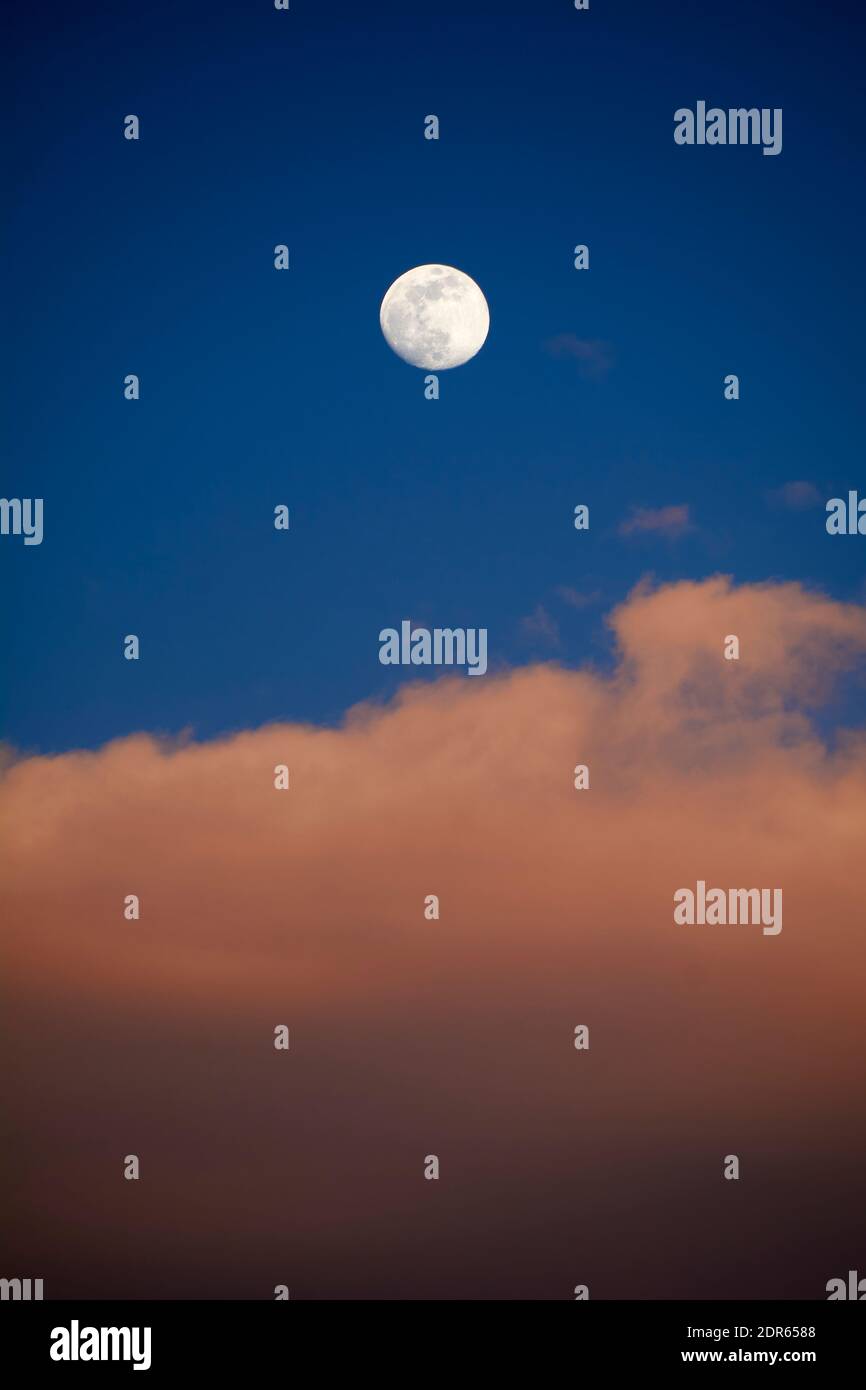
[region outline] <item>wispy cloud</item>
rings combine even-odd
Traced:
[[[554,591],[558,598],[571,607],[581,609],[598,602],[602,597],[602,592],[598,589],[583,593],[569,586],[558,586]]]
[[[787,482],[780,487],[767,493],[768,500],[772,505],[781,506],[794,510],[803,510],[820,505],[823,499],[821,494],[815,485],[810,482],[802,480],[796,480]]]
[[[613,351],[610,344],[602,340],[578,338],[575,334],[566,332],[556,335],[545,342],[545,349],[552,356],[560,359],[569,358],[577,362],[581,376],[593,379],[600,379],[607,374],[613,365]]]
[[[544,645],[557,648],[560,644],[560,635],[558,623],[542,604],[538,604],[532,613],[520,619],[519,626],[520,633],[523,639],[536,645]]]
[[[655,509],[647,508],[634,508],[631,515],[619,525],[619,533],[622,537],[640,533],[655,533],[671,538],[679,536],[693,529],[689,504],[680,504]]]

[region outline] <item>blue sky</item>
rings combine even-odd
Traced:
[[[29,751],[87,747],[135,730],[211,735],[276,719],[334,722],[356,700],[392,695],[403,673],[378,664],[378,631],[402,620],[488,628],[491,669],[544,657],[576,664],[610,657],[603,616],[646,572],[663,581],[726,572],[740,582],[792,578],[862,602],[866,539],[826,536],[822,500],[866,485],[863,463],[863,119],[860,60],[865,22],[855,5],[735,2],[713,7],[593,0],[588,14],[557,3],[303,4],[279,14],[265,1],[215,5],[155,1],[144,10],[105,4],[15,6],[6,87],[17,100],[5,157],[4,299],[2,496],[45,498],[44,544],[2,537],[3,737]],[[377,324],[380,298],[400,272],[431,260],[456,265],[478,280],[491,306],[491,336],[476,359],[441,378],[441,400],[425,401],[422,375],[389,352]],[[783,107],[784,149],[775,159],[754,148],[679,148],[673,141],[673,111],[703,99],[720,106]],[[689,505],[693,527],[680,537],[618,533],[633,508]],[[594,375],[544,346],[559,334],[606,345],[611,366]],[[812,482],[822,501],[798,510],[767,497],[792,479]],[[540,604],[560,631],[556,647],[525,629]],[[577,502],[591,506],[591,530],[576,534],[570,518]],[[141,661],[122,660],[122,637],[140,635]],[[126,373],[141,375],[141,401],[122,399]],[[572,247],[590,245],[591,271],[573,270]],[[291,507],[291,531],[272,530],[275,504]],[[741,376],[741,400],[723,400],[725,373]],[[273,270],[273,247],[287,242],[293,269]],[[141,117],[140,142],[122,139],[125,114]],[[426,114],[440,116],[440,141],[422,139]],[[563,587],[591,598],[578,608],[558,596]]]

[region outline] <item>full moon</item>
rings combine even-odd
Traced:
[[[395,353],[411,365],[431,370],[449,369],[461,365],[477,354],[487,338],[490,320],[488,306],[482,291],[472,278],[454,267],[436,264],[428,264],[411,269],[400,276],[386,292],[380,308],[380,323],[385,340]]]

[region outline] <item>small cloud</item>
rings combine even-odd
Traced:
[[[804,510],[814,506],[820,505],[823,500],[821,494],[815,485],[807,481],[799,480],[787,482],[780,487],[767,493],[767,497],[772,505],[781,506],[795,510]]]
[[[560,646],[560,636],[559,627],[556,621],[540,603],[531,614],[520,619],[519,626],[520,633],[523,639],[536,645],[540,644],[555,647]]]
[[[552,356],[560,359],[569,358],[577,362],[582,376],[593,379],[601,379],[613,367],[613,353],[610,344],[601,340],[581,339],[572,333],[561,333],[547,340],[544,345],[547,352]]]
[[[672,538],[679,536],[693,529],[689,504],[680,504],[656,509],[644,508],[634,508],[631,516],[620,525],[619,533],[622,537],[638,533],[652,533],[659,534]]]
[[[582,609],[599,601],[602,596],[601,591],[595,590],[584,594],[569,586],[558,586],[554,591],[559,599],[573,608]]]

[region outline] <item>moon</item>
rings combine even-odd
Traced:
[[[386,341],[396,354],[411,365],[430,370],[450,369],[461,365],[477,354],[487,338],[490,320],[487,302],[480,288],[470,276],[450,265],[428,264],[408,270],[393,282],[383,298],[380,310],[380,325]]]

